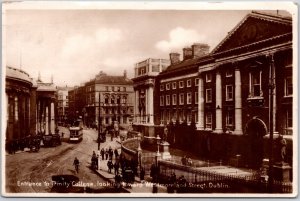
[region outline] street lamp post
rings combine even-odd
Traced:
[[[273,191],[273,131],[274,133],[273,128],[274,123],[273,120],[273,108],[274,94],[274,90],[275,86],[274,79],[275,72],[274,66],[274,62],[273,55],[271,55],[271,58],[269,70],[269,112],[269,127],[270,135],[269,144],[270,148],[269,157],[269,176],[268,180],[269,192],[272,193]]]
[[[138,154],[138,174],[142,173],[141,172],[141,151],[142,153],[141,144],[141,133],[138,133],[137,137],[138,141],[138,150],[137,148]]]
[[[157,147],[156,160],[156,166],[158,166],[158,160],[160,156],[159,145],[160,147],[160,141],[161,139],[159,135],[157,135],[156,139],[157,143]]]

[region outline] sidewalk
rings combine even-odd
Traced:
[[[153,183],[150,182],[151,178],[146,175],[145,176],[145,181],[141,182],[139,177],[135,176],[135,182],[128,187],[125,187],[125,184],[122,185],[125,190],[131,193],[152,193],[153,187]],[[114,170],[112,170],[112,174],[108,172],[107,161],[109,160],[101,160],[100,163],[99,168],[98,170],[94,170],[98,175],[109,182],[113,185],[115,182],[114,176],[115,178]],[[120,148],[121,148],[119,139],[114,138],[113,142],[111,142],[107,145],[105,146],[111,146],[113,150],[114,149],[117,148],[120,153]],[[158,186],[158,193],[166,193],[167,191],[166,187],[162,186]],[[113,163],[115,159],[113,157]]]

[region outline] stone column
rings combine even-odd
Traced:
[[[50,133],[54,134],[55,132],[55,115],[54,108],[54,104],[52,101],[50,104]]]
[[[138,120],[139,118],[139,109],[138,111],[139,103],[139,92],[136,88],[135,95],[135,100],[134,115],[134,122],[137,123],[140,121]]]
[[[221,75],[219,71],[217,71],[216,76],[216,127],[214,132],[218,133],[222,133],[223,132],[222,121],[222,86]]]
[[[200,130],[204,130],[204,99],[205,101],[204,96],[204,83],[203,78],[200,74],[199,80],[198,91],[198,120],[197,129]]]
[[[154,124],[154,109],[153,104],[154,106],[153,95],[154,97],[153,91],[154,91],[152,86],[150,86],[148,90],[148,114],[150,115],[149,117],[150,119],[149,124]]]
[[[234,134],[238,134],[238,135],[242,134],[242,105],[241,88],[241,79],[240,70],[237,66],[235,69],[235,118],[234,116],[235,122],[235,129],[233,132]]]
[[[145,89],[145,114],[143,116],[143,123],[146,123],[147,125],[148,121],[149,109],[148,105],[149,103],[148,99],[149,93],[148,89]]]
[[[38,132],[40,127],[39,116],[40,106],[40,102],[41,101],[37,100],[36,115],[36,132]]]
[[[48,135],[49,133],[49,107],[47,103],[45,106],[45,129],[44,127],[45,131],[45,135]]]

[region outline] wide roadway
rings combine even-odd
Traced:
[[[88,186],[94,189],[104,188],[103,187],[107,182],[97,175],[90,169],[90,165],[92,152],[97,150],[98,146],[96,141],[97,137],[97,132],[94,130],[84,130],[83,140],[78,143],[73,143],[63,142],[61,146],[45,148],[43,146],[38,153],[26,151],[12,155],[6,154],[5,159],[5,185],[6,193],[47,193],[52,192],[52,188],[53,184],[52,179],[52,175],[74,175],[78,177],[81,184]],[[77,174],[73,165],[73,162],[75,157],[79,158],[80,164],[79,173]],[[104,143],[101,143],[101,147],[109,147],[110,140]],[[63,132],[68,132],[65,128]]]

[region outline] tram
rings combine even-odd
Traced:
[[[83,123],[80,117],[78,120],[77,118],[77,120],[73,122],[72,126],[69,127],[70,135],[69,141],[72,142],[78,142],[82,140],[83,138]]]

